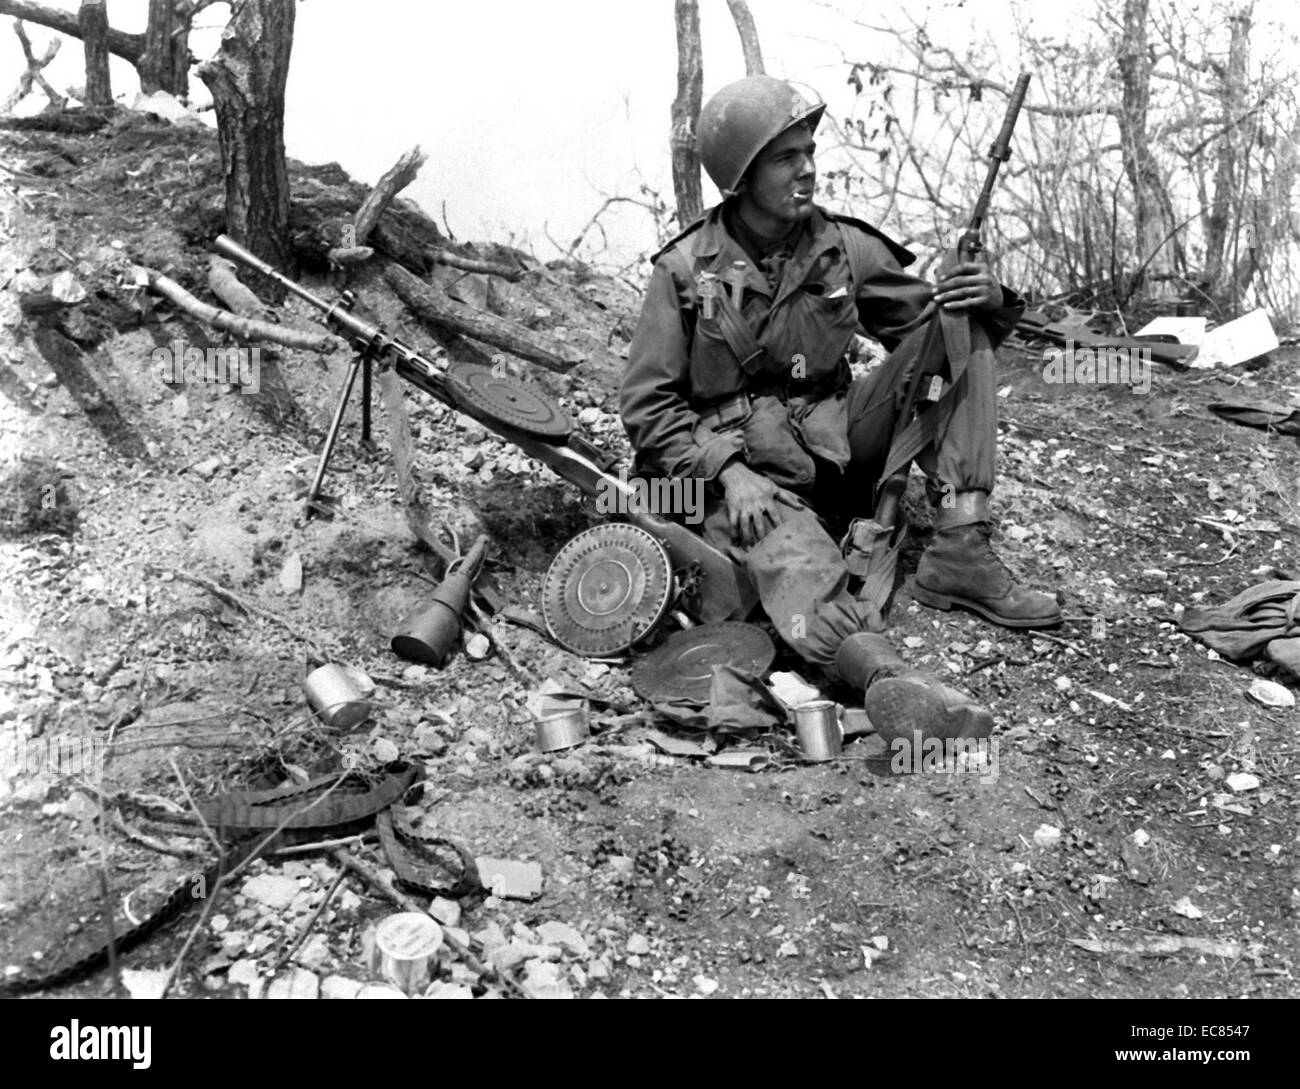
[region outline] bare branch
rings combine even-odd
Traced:
[[[747,76],[762,75],[766,74],[756,26],[746,0],[726,0],[739,35]]]

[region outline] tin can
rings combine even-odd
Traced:
[[[841,755],[842,743],[842,733],[836,713],[836,704],[829,700],[816,700],[796,707],[794,711],[798,743],[807,761],[820,762],[832,760]]]
[[[376,928],[374,951],[371,967],[409,996],[421,993],[428,986],[437,967],[443,943],[442,928],[429,916],[416,912],[401,912],[384,918]]]
[[[331,663],[318,668],[305,678],[303,685],[309,704],[324,724],[332,729],[347,730],[359,725],[369,717],[370,705],[362,696],[356,681],[346,667]]]
[[[546,752],[560,750],[573,747],[582,743],[590,736],[590,730],[588,713],[585,705],[575,705],[569,708],[552,713],[538,719],[535,724],[535,733],[539,749]]]

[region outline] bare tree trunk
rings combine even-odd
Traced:
[[[1217,299],[1226,299],[1232,292],[1232,261],[1228,254],[1229,231],[1236,197],[1245,180],[1244,173],[1252,139],[1244,139],[1240,126],[1234,122],[1246,113],[1250,26],[1250,5],[1230,16],[1230,39],[1227,69],[1223,77],[1221,97],[1226,128],[1219,143],[1210,209],[1206,222],[1206,277],[1210,284],[1210,294]],[[1243,121],[1249,134],[1253,137],[1254,125]]]
[[[188,96],[188,77],[189,57],[188,44],[189,30],[195,8],[192,4],[175,0],[149,0],[149,12],[145,38],[144,52],[138,64],[142,90],[148,93],[161,90],[183,98]]]
[[[703,211],[699,159],[695,149],[695,129],[701,108],[703,78],[698,5],[697,0],[675,0],[675,13],[678,59],[677,95],[671,109],[672,127],[671,134],[672,170],[679,225],[684,226],[699,218]]]
[[[296,271],[289,231],[289,187],[283,138],[285,91],[293,37],[295,4],[281,0],[237,0],[217,54],[198,68],[198,74],[213,95],[226,190],[226,232],[257,255],[292,276]],[[264,291],[278,301],[281,292]]]
[[[726,0],[740,38],[747,76],[762,75],[766,74],[759,40],[753,17],[745,0]]]
[[[109,64],[108,34],[109,30],[105,0],[82,0],[78,15],[85,55],[85,104],[91,107],[111,107],[113,102]]]
[[[1133,217],[1136,252],[1132,264],[1134,270],[1145,268],[1128,288],[1129,296],[1140,290],[1143,279],[1155,273],[1166,272],[1171,268],[1169,233],[1173,228],[1172,206],[1157,164],[1151,152],[1147,131],[1147,115],[1150,98],[1149,86],[1151,64],[1147,44],[1147,25],[1149,0],[1125,0],[1123,13],[1124,31],[1117,58],[1121,76],[1122,100],[1116,116],[1120,132],[1124,169],[1134,195]]]

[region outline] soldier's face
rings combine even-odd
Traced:
[[[762,150],[749,171],[742,191],[759,211],[783,224],[792,225],[811,216],[816,173],[814,159],[816,147],[811,130],[806,124],[800,124],[782,133]]]

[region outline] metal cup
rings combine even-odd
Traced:
[[[580,744],[590,736],[590,730],[587,709],[585,705],[580,704],[536,720],[535,733],[539,749],[546,752],[566,749]]]
[[[309,703],[323,723],[331,729],[345,730],[357,726],[369,717],[370,705],[359,693],[356,682],[345,667],[335,664],[327,664],[314,671],[305,678],[303,686]]]
[[[794,708],[796,730],[799,746],[807,760],[817,762],[833,760],[841,754],[842,744],[842,732],[837,718],[835,702],[827,700],[816,700]]]

